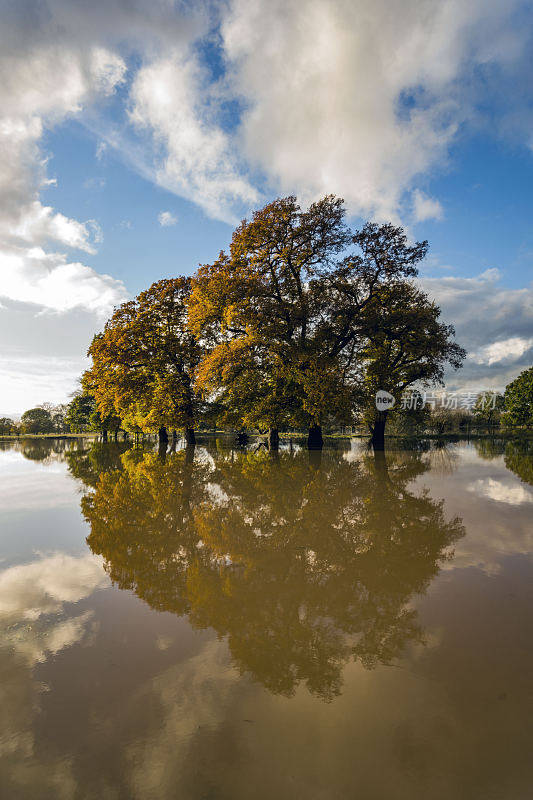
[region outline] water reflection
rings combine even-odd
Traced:
[[[410,492],[409,483],[428,469],[421,453],[413,452],[345,459],[335,453],[281,452],[277,454],[198,449],[164,454],[95,444],[88,452],[69,452],[70,470],[93,490],[82,498],[82,511],[91,528],[87,541],[93,553],[103,556],[107,573],[120,588],[131,590],[157,610],[187,615],[196,628],[212,628],[227,639],[235,664],[274,693],[291,696],[302,682],[312,694],[328,700],[341,692],[343,666],[353,659],[368,668],[396,659],[409,643],[423,642],[423,632],[411,604],[413,596],[424,592],[464,531],[460,519],[447,519],[442,504],[423,492]]]

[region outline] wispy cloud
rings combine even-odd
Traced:
[[[161,227],[168,227],[176,225],[178,221],[177,217],[169,211],[163,211],[158,214],[158,221]]]

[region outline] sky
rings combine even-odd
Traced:
[[[442,320],[455,325],[458,340],[469,352],[462,371],[447,376],[447,388],[465,391],[501,389],[533,360],[533,11],[531,4],[512,0],[228,0],[217,2],[135,0],[0,0],[0,415],[15,416],[41,402],[66,402],[87,363],[86,352],[94,333],[102,329],[113,308],[162,277],[193,274],[199,263],[210,263],[229,242],[237,221],[276,197],[296,194],[303,206],[329,192],[344,197],[350,225],[357,229],[367,219],[404,225],[410,239],[429,239],[430,251],[419,272],[422,285],[442,308]]]

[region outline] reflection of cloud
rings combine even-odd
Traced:
[[[445,510],[448,515],[461,517],[467,534],[455,544],[453,560],[443,563],[442,569],[449,571],[457,568],[476,567],[489,574],[498,573],[505,558],[517,555],[529,556],[533,551],[533,530],[531,524],[531,505],[533,493],[506,468],[502,454],[490,460],[480,458],[474,447],[464,444],[447,448],[450,463],[454,468],[449,472],[433,469],[434,460],[442,457],[439,451],[431,453],[430,458],[433,468],[418,479],[416,483],[426,486],[434,498],[445,498]]]
[[[519,505],[533,502],[533,494],[521,484],[505,484],[504,482],[490,478],[476,480],[467,486],[468,491],[482,495],[496,502],[505,503],[512,505]]]
[[[61,612],[65,603],[73,603],[87,597],[97,588],[107,584],[108,580],[102,568],[102,559],[91,554],[77,557],[59,553],[30,563],[14,566],[0,572],[0,622],[19,622],[25,620],[35,620],[43,615]]]
[[[93,617],[93,611],[87,611],[80,615],[58,623],[46,625],[41,629],[28,624],[22,627],[13,626],[4,636],[4,642],[9,645],[14,652],[23,659],[26,664],[31,667],[37,663],[45,661],[49,655],[54,655],[82,640],[86,632],[88,623]]]
[[[131,765],[129,796],[136,798],[173,796],[179,774],[186,781],[190,766],[191,748],[204,737],[224,724],[235,690],[239,685],[239,676],[236,670],[229,666],[227,646],[220,640],[211,640],[198,655],[170,668],[146,684],[138,695],[131,698],[136,707],[148,706],[165,710],[157,722],[157,727],[149,731],[143,726],[138,736],[128,747],[127,755]]]

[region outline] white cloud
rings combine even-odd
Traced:
[[[159,224],[163,227],[167,227],[176,225],[178,221],[177,217],[168,211],[164,211],[159,213],[158,218]]]
[[[529,351],[533,349],[533,337],[526,338],[515,336],[484,346],[476,353],[472,353],[472,358],[476,363],[492,365],[493,364],[500,364],[504,362],[511,362],[519,358]]]
[[[441,220],[443,217],[443,210],[439,201],[430,197],[429,197],[419,190],[415,190],[413,194],[414,209],[414,217],[416,222],[420,222],[432,219]]]
[[[123,79],[125,64],[119,56],[98,45],[83,51],[54,47],[37,47],[27,53],[4,52],[0,58],[2,120],[0,128],[0,261],[3,277],[0,293],[3,297],[35,303],[59,311],[79,305],[104,312],[125,295],[121,284],[77,262],[70,262],[64,253],[49,253],[42,249],[52,242],[93,255],[103,236],[96,221],[79,222],[41,203],[37,197],[41,187],[49,183],[45,173],[46,163],[39,150],[39,141],[45,126],[56,124],[67,116],[78,112],[83,104],[99,96],[108,96]]]
[[[425,277],[420,280],[423,287],[435,299],[442,309],[442,320],[455,325],[457,341],[468,350],[468,355],[463,368],[458,372],[448,374],[448,386],[476,391],[483,389],[501,389],[521,371],[533,363],[533,285],[520,289],[507,288],[501,285],[499,270],[491,269],[476,277],[468,278],[449,276],[438,278]]]
[[[222,23],[223,46],[229,66],[229,91],[245,103],[240,134],[245,153],[282,192],[293,191],[306,198],[333,192],[345,198],[352,213],[388,219],[398,219],[404,193],[412,188],[418,177],[442,163],[460,126],[474,113],[464,85],[474,83],[478,63],[498,64],[517,51],[517,36],[509,31],[510,5],[502,0],[463,2],[459,0],[406,0],[398,7],[385,0],[271,0],[232,0]],[[486,40],[494,44],[489,53]]]
[[[19,222],[9,227],[8,231],[4,231],[4,235],[14,240],[21,240],[31,245],[40,245],[51,241],[58,242],[66,247],[82,250],[90,254],[96,254],[96,244],[102,241],[101,229],[95,220],[89,220],[83,224],[60,213],[55,213],[51,207],[45,207],[38,200],[21,207],[19,211]]]
[[[202,70],[196,57],[191,53],[178,50],[141,68],[136,75],[131,92],[131,120],[138,128],[151,130],[155,145],[163,148],[164,156],[157,161],[154,170],[154,177],[160,185],[197,203],[211,216],[233,221],[233,209],[236,204],[249,204],[258,201],[258,193],[242,174],[235,155],[231,139],[213,119],[209,101],[212,91],[207,74]]]
[[[122,283],[110,276],[100,274],[79,262],[69,262],[64,254],[56,253],[46,253],[41,247],[33,247],[28,249],[14,248],[0,252],[0,264],[3,274],[3,281],[0,291],[3,297],[18,301],[36,304],[58,312],[63,312],[80,306],[103,316],[107,315],[120,300],[125,299],[125,291]]]
[[[108,147],[107,143],[104,141],[100,141],[97,146],[95,153],[95,156],[98,161],[100,161],[103,159]]]

